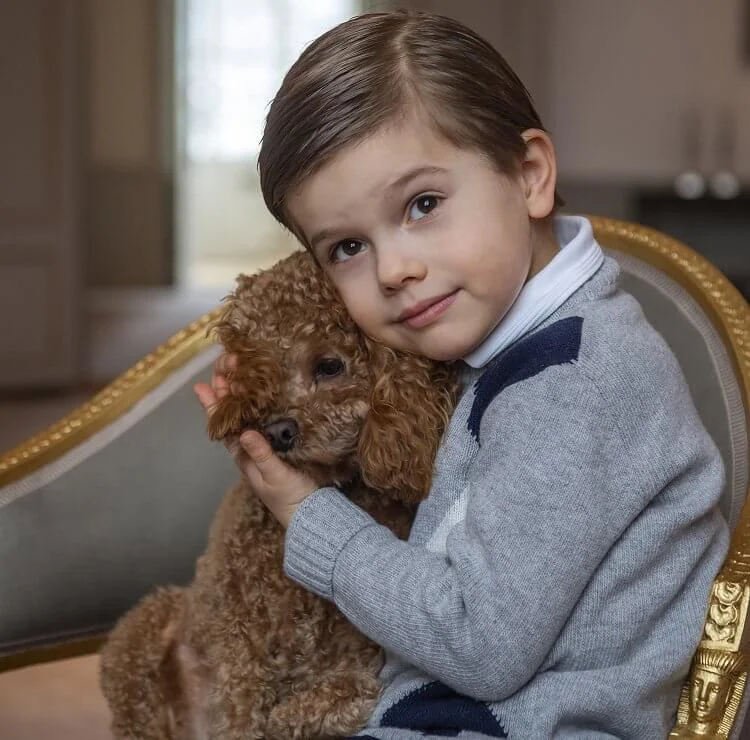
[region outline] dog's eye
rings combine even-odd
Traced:
[[[343,361],[337,358],[323,358],[316,363],[314,370],[315,377],[321,379],[327,379],[335,377],[341,374],[345,368]]]

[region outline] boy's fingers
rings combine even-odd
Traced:
[[[240,441],[242,449],[254,466],[263,482],[267,485],[279,480],[280,476],[284,474],[286,466],[274,453],[267,439],[257,431],[249,431],[241,434]]]
[[[221,353],[214,363],[214,369],[215,373],[221,374],[225,374],[228,369],[228,363],[229,355],[225,353]]]
[[[193,390],[201,405],[209,417],[219,400],[213,386],[206,383],[197,383],[193,385]],[[238,434],[229,434],[222,441],[229,454],[242,466],[242,458],[247,459],[243,452],[243,448]]]
[[[229,383],[226,376],[214,370],[211,381],[211,385],[215,392],[217,397],[221,398],[229,392]]]
[[[273,450],[264,436],[254,431],[244,432],[240,439],[243,448],[254,463],[260,467],[266,465],[274,456]]]
[[[224,353],[217,359],[214,365],[214,372],[221,375],[226,375],[237,367],[238,361],[237,355]]]
[[[237,367],[238,359],[236,355],[222,354],[216,361],[213,368],[211,384],[219,400],[230,393],[230,385],[227,376],[228,372]]]
[[[193,386],[194,392],[205,411],[210,413],[212,407],[216,404],[217,400],[216,396],[212,387],[205,383],[198,383]]]

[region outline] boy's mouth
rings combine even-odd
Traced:
[[[441,316],[454,302],[458,294],[458,289],[453,292],[430,298],[419,302],[409,307],[402,312],[397,319],[398,323],[402,323],[412,328],[421,328],[431,323]]]

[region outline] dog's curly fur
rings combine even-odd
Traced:
[[[283,529],[242,482],[226,495],[213,522],[206,552],[199,560],[191,586],[156,590],[132,610],[115,627],[102,653],[101,686],[112,713],[115,737],[143,740],[218,738],[225,740],[320,738],[347,736],[363,726],[379,694],[378,671],[382,662],[381,650],[350,625],[332,604],[298,587],[283,575]],[[239,364],[229,377],[231,393],[218,403],[209,420],[209,435],[217,440],[251,427],[263,430],[278,420],[293,420],[297,430],[278,453],[291,465],[308,473],[321,485],[335,482],[372,516],[405,538],[416,506],[428,490],[436,451],[456,398],[457,384],[452,367],[383,348],[360,333],[309,254],[299,252],[256,276],[241,276],[215,329],[226,351],[238,355]]]

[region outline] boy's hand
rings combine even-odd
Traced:
[[[288,525],[295,511],[306,497],[319,487],[312,479],[289,466],[277,457],[265,437],[257,431],[247,430],[239,437],[226,438],[223,443],[232,455],[251,489],[263,502],[285,529]],[[225,374],[236,362],[236,358],[230,355],[222,355],[215,364],[211,384],[201,383],[194,385],[194,393],[209,416],[216,403],[231,391]]]

